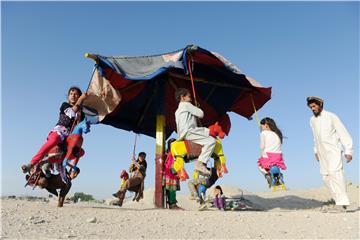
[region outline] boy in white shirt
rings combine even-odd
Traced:
[[[178,88],[175,94],[176,101],[179,101],[179,105],[175,113],[175,118],[177,127],[177,131],[179,140],[188,140],[203,146],[201,153],[195,163],[195,170],[199,171],[202,175],[206,176],[210,175],[210,171],[206,167],[207,163],[213,152],[216,142],[215,137],[208,128],[204,127],[198,127],[197,122],[197,118],[203,118],[204,114],[202,110],[191,103],[192,98],[189,90],[182,88]]]

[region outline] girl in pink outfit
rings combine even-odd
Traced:
[[[163,173],[163,185],[165,189],[168,200],[169,208],[172,209],[176,209],[181,210],[181,208],[175,203],[177,203],[176,196],[176,191],[180,191],[180,182],[178,177],[175,172],[171,169],[174,162],[174,160],[171,153],[170,148],[172,142],[176,141],[176,139],[171,138],[173,139],[168,140],[168,144],[167,157],[165,161]]]
[[[265,178],[269,181],[269,171],[272,166],[276,166],[281,169],[286,170],[286,166],[284,162],[282,153],[281,148],[283,137],[282,133],[276,125],[275,121],[268,117],[265,118],[260,121],[262,132],[261,130],[260,139],[261,157],[259,158],[258,163],[259,170],[264,174]]]

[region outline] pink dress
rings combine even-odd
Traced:
[[[282,144],[279,137],[272,131],[267,130],[263,130],[260,135],[260,147],[262,150],[262,154],[261,158],[258,159],[258,164],[259,166],[267,171],[273,166],[277,166],[281,169],[286,170],[286,166],[284,162],[283,155],[281,150],[281,146]]]
[[[262,168],[269,171],[270,167],[275,166],[279,167],[281,169],[286,170],[287,168],[284,162],[283,158],[282,153],[272,153],[268,152],[266,153],[268,157],[267,158],[263,157],[259,158],[258,163],[258,165]]]
[[[178,177],[172,173],[171,168],[174,162],[174,160],[170,152],[168,152],[164,167],[163,176],[163,186],[165,186],[165,189],[169,190],[174,191],[180,190],[180,185]]]

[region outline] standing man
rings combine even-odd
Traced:
[[[346,191],[346,186],[343,167],[342,156],[343,151],[347,162],[352,161],[352,139],[350,135],[339,118],[333,113],[324,110],[323,105],[324,101],[318,97],[307,97],[307,104],[314,114],[310,120],[310,125],[312,129],[314,140],[314,146],[315,156],[320,165],[320,173],[326,186],[329,190],[333,199],[334,199],[337,206],[342,206],[342,210],[346,210],[346,208],[350,203]]]

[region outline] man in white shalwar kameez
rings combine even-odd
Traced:
[[[323,110],[323,100],[318,97],[307,97],[307,104],[314,114],[310,120],[310,125],[313,133],[314,141],[314,150],[316,159],[319,161],[320,167],[320,173],[322,176],[324,182],[336,204],[344,209],[350,204],[347,196],[342,157],[342,152],[349,163],[352,159],[352,139],[350,135],[339,118],[333,113]]]

